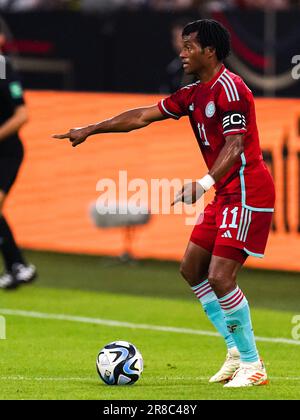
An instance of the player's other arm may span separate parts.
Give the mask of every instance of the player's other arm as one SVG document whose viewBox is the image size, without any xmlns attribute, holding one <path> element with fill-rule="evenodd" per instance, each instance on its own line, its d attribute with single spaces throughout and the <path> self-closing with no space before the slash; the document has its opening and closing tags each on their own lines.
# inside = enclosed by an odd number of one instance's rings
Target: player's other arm
<svg viewBox="0 0 300 420">
<path fill-rule="evenodd" d="M 216 182 L 220 181 L 223 176 L 227 173 L 240 157 L 244 150 L 244 134 L 237 134 L 236 135 L 232 135 L 225 137 L 226 141 L 217 158 L 214 164 L 210 170 L 209 174 L 214 180 Z"/>
<path fill-rule="evenodd" d="M 20 105 L 15 108 L 14 113 L 7 121 L 0 126 L 0 142 L 13 135 L 17 133 L 22 126 L 28 121 L 28 114 L 27 109 L 25 105 Z"/>
<path fill-rule="evenodd" d="M 163 115 L 157 105 L 144 107 L 129 110 L 111 118 L 98 123 L 79 128 L 74 128 L 70 130 L 66 134 L 56 135 L 52 137 L 59 139 L 69 139 L 73 147 L 74 147 L 85 141 L 88 137 L 97 134 L 123 132 L 128 132 L 145 127 L 156 121 L 167 119 L 168 117 Z"/>
<path fill-rule="evenodd" d="M 214 164 L 207 175 L 197 181 L 185 185 L 181 191 L 177 195 L 175 201 L 171 204 L 173 205 L 178 202 L 182 201 L 188 204 L 194 204 L 200 197 L 226 174 L 240 157 L 244 150 L 244 134 L 229 135 L 225 139 L 225 144 L 221 150 Z"/>
</svg>

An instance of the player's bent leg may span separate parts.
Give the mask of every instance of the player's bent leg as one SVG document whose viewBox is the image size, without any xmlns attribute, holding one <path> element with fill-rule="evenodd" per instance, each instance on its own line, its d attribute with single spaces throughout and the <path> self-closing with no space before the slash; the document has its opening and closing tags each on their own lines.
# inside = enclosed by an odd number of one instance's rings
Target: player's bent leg
<svg viewBox="0 0 300 420">
<path fill-rule="evenodd" d="M 222 266 L 223 270 L 224 271 L 220 272 L 216 265 L 216 259 L 214 258 L 211 262 L 210 269 L 210 273 L 209 277 L 210 285 L 220 294 L 220 287 L 222 287 L 226 290 L 232 290 L 236 285 L 236 276 L 237 272 L 240 267 L 236 262 L 229 259 L 222 259 Z M 239 369 L 241 361 L 240 358 L 240 354 L 236 346 L 236 344 L 228 328 L 225 320 L 225 316 L 222 309 L 223 318 L 224 316 L 225 329 L 226 333 L 230 335 L 230 339 L 234 342 L 233 343 L 232 347 L 228 349 L 228 352 L 224 363 L 218 372 L 210 378 L 210 382 L 221 382 L 221 383 L 229 381 L 237 370 Z M 221 276 L 222 280 L 219 280 L 218 276 Z M 218 284 L 221 283 L 221 286 Z"/>
<path fill-rule="evenodd" d="M 239 262 L 222 257 L 212 256 L 211 263 L 209 269 L 209 275 L 208 279 L 211 286 L 219 299 L 232 291 L 236 288 L 236 277 L 241 265 Z"/>
<path fill-rule="evenodd" d="M 208 251 L 192 242 L 189 242 L 181 267 L 181 273 L 191 286 L 191 288 L 200 302 L 207 316 L 217 330 L 224 339 L 228 350 L 228 359 L 233 360 L 234 360 L 236 364 L 238 359 L 238 367 L 240 362 L 239 355 L 232 337 L 227 328 L 223 312 L 221 309 L 218 299 L 207 280 L 208 270 L 211 258 L 211 255 Z M 211 378 L 210 382 L 220 382 L 228 379 L 228 373 L 223 372 L 223 376 L 217 375 L 219 376 Z M 230 378 L 233 372 L 231 367 L 230 374 Z"/>
<path fill-rule="evenodd" d="M 233 373 L 232 378 L 225 387 L 239 387 L 255 385 L 261 385 L 267 383 L 267 375 L 264 367 L 259 358 L 254 336 L 248 302 L 243 293 L 236 284 L 236 276 L 241 267 L 243 258 L 243 254 L 239 255 L 236 251 L 243 252 L 232 248 L 232 259 L 221 257 L 213 254 L 209 270 L 209 281 L 219 299 L 220 305 L 224 313 L 227 327 L 233 338 L 240 354 L 241 360 L 239 368 Z M 228 258 L 230 254 L 230 247 L 225 247 L 225 254 Z"/>
<path fill-rule="evenodd" d="M 180 266 L 180 273 L 189 284 L 192 287 L 197 285 L 201 282 L 207 279 L 209 266 L 211 259 L 211 253 L 205 249 L 201 247 L 190 241 L 188 245 Z"/>
</svg>

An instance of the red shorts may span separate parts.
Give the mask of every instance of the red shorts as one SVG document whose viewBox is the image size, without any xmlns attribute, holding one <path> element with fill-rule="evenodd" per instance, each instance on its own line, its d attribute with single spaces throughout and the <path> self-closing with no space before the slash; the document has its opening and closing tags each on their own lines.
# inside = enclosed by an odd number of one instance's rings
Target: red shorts
<svg viewBox="0 0 300 420">
<path fill-rule="evenodd" d="M 234 203 L 224 204 L 224 200 L 217 198 L 205 207 L 202 223 L 196 225 L 192 233 L 190 240 L 197 245 L 202 247 L 214 255 L 220 256 L 221 247 L 230 247 L 239 250 L 244 254 L 262 258 L 264 254 L 272 220 L 273 212 L 253 211 L 243 207 L 240 203 L 236 204 Z M 224 258 L 228 258 L 229 253 L 225 253 Z M 232 258 L 237 260 L 239 258 Z"/>
</svg>

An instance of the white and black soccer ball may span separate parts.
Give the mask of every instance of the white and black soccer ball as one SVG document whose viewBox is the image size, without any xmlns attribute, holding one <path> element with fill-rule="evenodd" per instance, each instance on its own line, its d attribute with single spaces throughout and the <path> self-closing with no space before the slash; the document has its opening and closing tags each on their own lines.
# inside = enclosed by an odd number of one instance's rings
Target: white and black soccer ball
<svg viewBox="0 0 300 420">
<path fill-rule="evenodd" d="M 117 341 L 110 343 L 103 348 L 98 355 L 96 362 L 97 371 L 101 379 L 108 385 L 121 385 L 134 384 L 141 376 L 143 369 L 143 359 L 141 354 L 133 344 L 125 341 Z"/>
</svg>

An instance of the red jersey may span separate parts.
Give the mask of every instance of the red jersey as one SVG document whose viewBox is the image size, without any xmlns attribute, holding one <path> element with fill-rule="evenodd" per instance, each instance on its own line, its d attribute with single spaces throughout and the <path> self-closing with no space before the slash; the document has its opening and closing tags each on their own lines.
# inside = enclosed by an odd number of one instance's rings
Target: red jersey
<svg viewBox="0 0 300 420">
<path fill-rule="evenodd" d="M 244 151 L 239 159 L 227 173 L 215 186 L 217 195 L 229 201 L 233 200 L 252 210 L 273 212 L 275 197 L 273 180 L 263 160 L 259 142 L 253 95 L 251 91 L 240 77 L 227 70 L 223 64 L 220 70 L 213 79 L 206 83 L 197 82 L 182 88 L 167 98 L 162 100 L 158 104 L 159 108 L 163 115 L 178 119 L 183 116 L 189 116 L 190 122 L 208 169 L 212 167 L 225 143 L 225 136 L 239 134 L 244 134 Z"/>
</svg>

